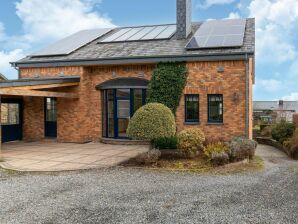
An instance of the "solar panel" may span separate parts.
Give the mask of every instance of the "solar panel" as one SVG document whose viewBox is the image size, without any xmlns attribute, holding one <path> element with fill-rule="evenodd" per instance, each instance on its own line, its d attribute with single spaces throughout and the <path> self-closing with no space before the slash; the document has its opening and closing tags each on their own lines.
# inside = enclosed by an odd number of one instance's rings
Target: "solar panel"
<svg viewBox="0 0 298 224">
<path fill-rule="evenodd" d="M 122 29 L 108 37 L 101 41 L 102 42 L 111 42 L 123 35 L 131 30 L 133 28 L 124 28 L 126 29 Z"/>
<path fill-rule="evenodd" d="M 125 41 L 137 33 L 142 29 L 144 28 L 134 28 L 132 29 L 123 35 L 113 41 Z"/>
<path fill-rule="evenodd" d="M 106 28 L 104 29 L 98 29 L 86 30 L 80 31 L 57 42 L 39 51 L 32 54 L 30 55 L 33 56 L 45 56 L 62 55 L 66 55 L 89 43 L 98 38 L 106 34 L 112 30 L 113 29 Z"/>
<path fill-rule="evenodd" d="M 244 33 L 245 32 L 246 20 L 236 19 L 229 20 L 213 21 L 208 21 L 202 24 L 198 30 L 194 35 L 186 46 L 186 49 L 213 48 L 224 47 L 239 47 L 243 45 Z"/>
<path fill-rule="evenodd" d="M 145 27 L 144 29 L 134 35 L 127 40 L 129 40 L 133 41 L 134 40 L 139 40 L 154 29 L 156 27 Z"/>
<path fill-rule="evenodd" d="M 165 39 L 173 35 L 176 31 L 176 25 L 173 25 L 169 26 L 154 39 Z"/>
<path fill-rule="evenodd" d="M 100 41 L 101 43 L 114 42 L 135 41 L 143 40 L 166 39 L 171 38 L 171 36 L 173 36 L 176 31 L 176 25 L 161 25 L 157 26 L 146 26 L 142 27 L 124 28 L 118 30 L 118 31 L 104 39 Z"/>
</svg>

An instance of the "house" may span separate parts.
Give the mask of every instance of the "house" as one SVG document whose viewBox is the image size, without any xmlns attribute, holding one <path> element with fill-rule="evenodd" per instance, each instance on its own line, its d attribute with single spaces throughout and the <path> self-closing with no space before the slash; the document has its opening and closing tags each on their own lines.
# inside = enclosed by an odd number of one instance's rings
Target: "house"
<svg viewBox="0 0 298 224">
<path fill-rule="evenodd" d="M 5 102 L 19 105 L 19 114 L 17 121 L 3 127 L 3 139 L 22 139 L 28 141 L 34 141 L 49 137 L 56 138 L 60 142 L 74 142 L 79 143 L 104 139 L 126 139 L 126 129 L 130 118 L 138 108 L 145 104 L 146 91 L 152 72 L 159 62 L 185 62 L 188 69 L 187 83 L 176 114 L 177 131 L 190 127 L 199 127 L 204 131 L 207 137 L 229 139 L 235 136 L 243 136 L 252 137 L 252 86 L 254 82 L 255 32 L 254 19 L 243 19 L 197 22 L 192 22 L 191 0 L 177 0 L 177 24 L 155 25 L 106 29 L 84 30 L 62 40 L 38 52 L 32 54 L 12 64 L 19 72 L 19 79 L 0 84 L 0 94 Z M 4 129 L 9 127 L 10 131 Z"/>
<path fill-rule="evenodd" d="M 277 101 L 254 101 L 253 104 L 253 110 L 254 122 L 255 124 L 266 123 L 275 123 L 283 119 L 284 119 L 289 122 L 293 122 L 293 115 L 298 112 L 298 101 L 288 101 L 281 100 Z"/>
</svg>

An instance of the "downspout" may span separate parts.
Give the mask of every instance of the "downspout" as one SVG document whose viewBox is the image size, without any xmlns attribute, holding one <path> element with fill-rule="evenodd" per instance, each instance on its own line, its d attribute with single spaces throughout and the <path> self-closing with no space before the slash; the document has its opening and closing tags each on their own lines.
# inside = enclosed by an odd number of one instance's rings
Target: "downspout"
<svg viewBox="0 0 298 224">
<path fill-rule="evenodd" d="M 248 60 L 248 56 L 246 53 L 245 58 L 245 67 L 246 83 L 245 93 L 246 97 L 246 102 L 245 119 L 245 135 L 248 139 L 249 137 L 249 71 L 248 73 L 249 67 Z"/>
</svg>

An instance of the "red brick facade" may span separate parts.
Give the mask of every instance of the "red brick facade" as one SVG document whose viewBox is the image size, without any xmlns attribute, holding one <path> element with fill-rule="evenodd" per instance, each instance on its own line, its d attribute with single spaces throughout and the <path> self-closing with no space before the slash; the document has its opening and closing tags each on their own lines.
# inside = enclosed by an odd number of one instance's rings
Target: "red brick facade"
<svg viewBox="0 0 298 224">
<path fill-rule="evenodd" d="M 184 90 L 184 94 L 200 94 L 200 124 L 196 126 L 205 131 L 207 137 L 211 137 L 229 139 L 236 135 L 245 135 L 246 99 L 246 73 L 244 61 L 224 61 L 220 62 L 195 62 L 187 64 L 189 72 L 186 88 Z M 21 78 L 28 77 L 33 77 L 37 75 L 46 77 L 62 75 L 62 73 L 66 76 L 80 76 L 81 80 L 78 89 L 80 99 L 68 99 L 58 98 L 57 103 L 58 118 L 57 121 L 58 141 L 65 142 L 77 142 L 98 141 L 102 135 L 101 93 L 95 89 L 95 86 L 103 82 L 114 78 L 125 77 L 142 77 L 149 80 L 155 65 L 125 65 L 120 66 L 80 67 L 33 68 L 20 69 Z M 44 137 L 44 119 L 43 98 L 32 97 L 30 98 L 25 98 L 24 109 L 24 140 L 37 140 Z M 223 94 L 224 102 L 224 123 L 220 125 L 208 124 L 207 119 L 207 94 Z M 184 124 L 184 96 L 183 96 L 176 114 L 178 131 L 190 126 Z M 218 66 L 224 67 L 224 72 L 218 72 Z M 252 104 L 250 95 L 250 110 Z M 250 79 L 250 87 L 252 84 L 251 77 Z M 66 87 L 63 91 L 68 91 Z"/>
</svg>

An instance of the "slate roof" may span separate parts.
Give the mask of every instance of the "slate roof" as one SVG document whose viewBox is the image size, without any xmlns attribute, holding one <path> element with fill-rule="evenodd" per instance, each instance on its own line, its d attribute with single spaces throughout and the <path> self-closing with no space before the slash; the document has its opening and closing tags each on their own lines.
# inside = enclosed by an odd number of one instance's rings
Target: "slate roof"
<svg viewBox="0 0 298 224">
<path fill-rule="evenodd" d="M 298 101 L 283 101 L 283 107 L 280 108 L 279 105 L 279 101 L 254 101 L 253 104 L 253 110 L 278 110 L 282 108 L 283 110 L 294 111 L 298 112 Z"/>
<path fill-rule="evenodd" d="M 98 60 L 98 61 L 107 59 L 136 58 L 165 57 L 192 56 L 224 55 L 243 54 L 247 53 L 254 54 L 255 48 L 255 20 L 250 18 L 247 20 L 243 46 L 235 48 L 220 48 L 206 49 L 186 50 L 185 47 L 192 36 L 191 34 L 188 39 L 178 40 L 175 35 L 170 39 L 166 40 L 151 40 L 114 43 L 97 43 L 101 40 L 105 38 L 108 34 L 101 37 L 82 47 L 68 55 L 60 56 L 46 56 L 32 57 L 28 56 L 14 63 L 15 66 L 19 66 L 23 64 L 49 62 L 77 61 L 90 60 Z M 192 25 L 192 34 L 196 32 L 202 23 L 203 22 L 194 22 Z M 112 32 L 117 32 L 119 28 L 115 28 Z"/>
</svg>

